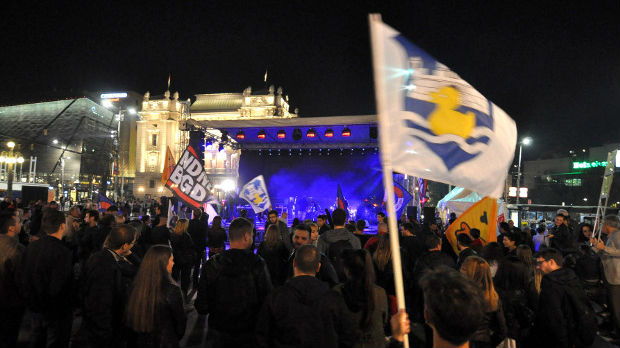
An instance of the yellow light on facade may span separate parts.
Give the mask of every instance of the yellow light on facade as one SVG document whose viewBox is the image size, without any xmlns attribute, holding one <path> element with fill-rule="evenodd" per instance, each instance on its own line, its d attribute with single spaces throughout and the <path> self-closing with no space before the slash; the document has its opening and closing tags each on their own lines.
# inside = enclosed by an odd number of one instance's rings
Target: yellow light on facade
<svg viewBox="0 0 620 348">
<path fill-rule="evenodd" d="M 15 143 L 13 141 L 9 141 L 8 143 L 7 141 L 7 146 L 12 149 L 15 147 Z"/>
<path fill-rule="evenodd" d="M 144 187 L 140 186 L 138 189 L 139 192 L 144 192 Z"/>
</svg>

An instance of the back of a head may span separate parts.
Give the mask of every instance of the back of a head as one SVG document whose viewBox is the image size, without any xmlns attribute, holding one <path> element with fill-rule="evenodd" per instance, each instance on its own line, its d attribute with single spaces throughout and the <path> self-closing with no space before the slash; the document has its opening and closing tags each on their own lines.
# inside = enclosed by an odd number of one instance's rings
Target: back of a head
<svg viewBox="0 0 620 348">
<path fill-rule="evenodd" d="M 172 281 L 166 267 L 172 254 L 171 248 L 166 245 L 154 245 L 149 248 L 144 257 L 134 281 L 133 286 L 128 303 L 126 316 L 129 327 L 138 332 L 151 332 L 155 326 L 155 320 L 156 310 L 159 304 L 164 302 L 165 296 L 162 285 L 167 281 Z"/>
<path fill-rule="evenodd" d="M 501 222 L 500 223 L 500 229 L 501 229 L 507 232 L 510 231 L 510 226 L 507 222 L 503 221 Z"/>
<path fill-rule="evenodd" d="M 187 219 L 183 218 L 178 220 L 174 228 L 174 233 L 177 234 L 182 234 L 188 230 L 189 222 Z"/>
<path fill-rule="evenodd" d="M 136 232 L 135 228 L 133 226 L 126 224 L 120 224 L 116 225 L 110 230 L 108 244 L 110 249 L 115 250 L 119 249 L 125 244 L 129 244 L 135 240 Z"/>
<path fill-rule="evenodd" d="M 461 266 L 460 271 L 475 283 L 478 284 L 482 291 L 487 302 L 485 308 L 490 309 L 489 311 L 493 311 L 497 309 L 498 303 L 498 296 L 494 288 L 493 279 L 488 262 L 482 258 L 477 256 L 471 256 L 466 258 Z"/>
<path fill-rule="evenodd" d="M 479 327 L 485 314 L 484 309 L 483 296 L 478 286 L 466 277 L 447 267 L 440 267 L 435 270 L 427 272 L 420 281 L 424 297 L 425 310 L 428 316 L 427 320 L 435 329 L 441 338 L 455 345 L 461 345 L 469 340 L 472 335 Z"/>
<path fill-rule="evenodd" d="M 494 261 L 498 261 L 504 257 L 504 254 L 502 246 L 498 245 L 500 244 L 496 242 L 489 242 L 488 244 L 483 247 L 481 256 L 488 262 Z"/>
<path fill-rule="evenodd" d="M 438 236 L 434 235 L 429 235 L 425 237 L 424 244 L 426 251 L 437 248 L 441 244 L 441 240 Z"/>
<path fill-rule="evenodd" d="M 409 222 L 403 224 L 403 229 L 407 231 L 412 234 L 416 233 L 415 232 L 415 228 L 413 224 Z"/>
<path fill-rule="evenodd" d="M 304 273 L 311 274 L 315 274 L 319 266 L 320 260 L 320 255 L 316 247 L 310 244 L 306 244 L 298 248 L 295 253 L 295 262 L 296 268 L 300 271 Z"/>
<path fill-rule="evenodd" d="M 494 278 L 494 283 L 499 289 L 506 290 L 527 290 L 528 282 L 529 279 L 527 267 L 518 257 L 513 256 L 509 256 L 503 259 L 502 259 L 498 266 L 496 274 Z"/>
<path fill-rule="evenodd" d="M 233 220 L 229 227 L 228 233 L 230 242 L 242 240 L 245 234 L 251 234 L 253 230 L 253 225 L 248 219 L 240 217 Z"/>
<path fill-rule="evenodd" d="M 506 238 L 515 243 L 515 247 L 516 246 L 521 242 L 521 237 L 519 233 L 515 232 L 510 232 L 506 234 L 505 237 Z"/>
<path fill-rule="evenodd" d="M 457 242 L 466 247 L 469 247 L 472 242 L 472 240 L 470 236 L 468 234 L 464 233 L 459 233 L 457 236 Z"/>
<path fill-rule="evenodd" d="M 366 224 L 365 220 L 358 220 L 356 223 L 356 229 L 363 232 L 366 226 Z"/>
<path fill-rule="evenodd" d="M 347 216 L 346 210 L 339 208 L 332 213 L 332 220 L 334 224 L 334 226 L 344 226 Z"/>
<path fill-rule="evenodd" d="M 279 228 L 277 224 L 271 224 L 267 229 L 264 236 L 263 241 L 266 247 L 270 248 L 274 248 L 275 247 L 281 242 L 280 237 Z"/>
<path fill-rule="evenodd" d="M 470 228 L 470 234 L 472 238 L 476 239 L 480 238 L 480 230 L 476 228 L 472 228 L 471 230 Z"/>
<path fill-rule="evenodd" d="M 340 259 L 344 267 L 347 270 L 351 280 L 363 281 L 372 277 L 372 282 L 374 282 L 375 275 L 370 254 L 367 249 L 346 249 L 341 252 Z"/>
<path fill-rule="evenodd" d="M 215 216 L 212 221 L 212 227 L 220 228 L 221 227 L 221 223 L 222 219 L 221 216 Z"/>
<path fill-rule="evenodd" d="M 52 234 L 58 232 L 61 225 L 65 223 L 66 219 L 65 215 L 61 212 L 56 210 L 50 209 L 43 215 L 41 228 L 47 235 Z"/>
<path fill-rule="evenodd" d="M 517 257 L 528 267 L 533 267 L 533 256 L 532 251 L 529 246 L 524 244 L 521 244 L 517 246 L 516 253 Z"/>
<path fill-rule="evenodd" d="M 202 211 L 199 209 L 193 209 L 193 218 L 195 219 L 199 219 L 201 216 L 202 215 Z"/>
</svg>

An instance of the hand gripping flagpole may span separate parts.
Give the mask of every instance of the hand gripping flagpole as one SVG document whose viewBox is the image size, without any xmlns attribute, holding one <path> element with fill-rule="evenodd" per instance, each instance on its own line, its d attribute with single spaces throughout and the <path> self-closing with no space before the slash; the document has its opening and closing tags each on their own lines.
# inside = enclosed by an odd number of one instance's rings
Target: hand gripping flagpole
<svg viewBox="0 0 620 348">
<path fill-rule="evenodd" d="M 388 128 L 383 126 L 389 122 L 389 116 L 386 111 L 385 99 L 385 84 L 380 69 L 384 69 L 383 48 L 384 43 L 382 37 L 379 32 L 380 28 L 381 18 L 380 14 L 369 14 L 370 31 L 374 70 L 375 90 L 378 115 L 380 157 L 382 165 L 384 187 L 387 197 L 388 222 L 390 243 L 398 310 L 405 309 L 405 301 L 401 259 L 397 223 L 397 219 L 395 211 L 394 190 L 391 155 L 388 144 L 389 140 L 389 134 L 385 134 Z M 405 348 L 409 347 L 408 335 L 405 335 L 403 343 Z"/>
</svg>

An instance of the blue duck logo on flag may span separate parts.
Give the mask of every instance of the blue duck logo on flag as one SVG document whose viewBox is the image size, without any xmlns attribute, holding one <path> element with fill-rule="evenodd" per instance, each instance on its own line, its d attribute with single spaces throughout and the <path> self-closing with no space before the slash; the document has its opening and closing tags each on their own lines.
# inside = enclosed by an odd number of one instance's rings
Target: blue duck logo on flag
<svg viewBox="0 0 620 348">
<path fill-rule="evenodd" d="M 240 193 L 240 197 L 244 199 L 250 203 L 255 213 L 261 212 L 267 210 L 271 205 L 264 180 L 262 175 L 253 179 L 243 186 Z"/>
<path fill-rule="evenodd" d="M 458 165 L 471 160 L 483 152 L 488 145 L 493 134 L 494 122 L 492 112 L 493 108 L 492 103 L 456 74 L 424 51 L 405 39 L 401 34 L 393 39 L 400 44 L 408 55 L 409 67 L 407 71 L 403 93 L 405 111 L 411 112 L 403 125 L 409 129 L 409 136 L 424 143 L 427 147 L 439 157 L 449 171 Z"/>
</svg>

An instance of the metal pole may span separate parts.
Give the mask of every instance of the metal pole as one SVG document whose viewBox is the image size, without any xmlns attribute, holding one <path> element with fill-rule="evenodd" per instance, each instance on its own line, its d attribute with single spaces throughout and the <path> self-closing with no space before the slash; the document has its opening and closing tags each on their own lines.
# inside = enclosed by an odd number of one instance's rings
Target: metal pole
<svg viewBox="0 0 620 348">
<path fill-rule="evenodd" d="M 520 197 L 520 183 L 521 169 L 522 149 L 523 145 L 520 141 L 519 154 L 518 168 L 517 179 L 517 183 L 516 202 L 516 206 L 518 215 L 517 216 L 517 226 L 521 228 L 520 219 L 519 199 Z"/>
<path fill-rule="evenodd" d="M 13 169 L 14 167 L 12 163 L 8 163 L 7 168 L 8 168 L 7 189 L 7 196 L 10 202 L 13 198 L 13 191 L 12 187 L 13 183 Z M 12 159 L 13 157 L 13 150 L 11 150 L 9 155 Z"/>
<path fill-rule="evenodd" d="M 59 201 L 61 197 L 64 197 L 64 157 L 62 157 L 60 158 L 61 164 L 60 162 L 61 168 L 61 191 L 59 197 Z"/>
</svg>

